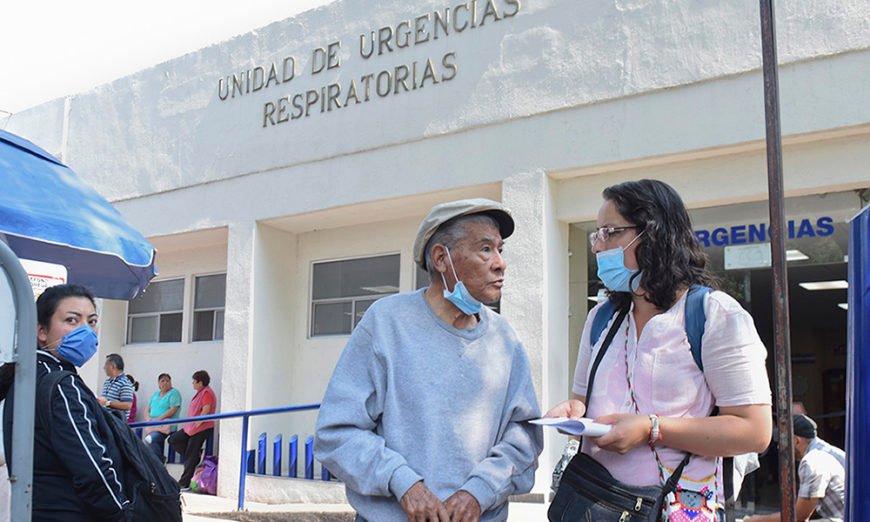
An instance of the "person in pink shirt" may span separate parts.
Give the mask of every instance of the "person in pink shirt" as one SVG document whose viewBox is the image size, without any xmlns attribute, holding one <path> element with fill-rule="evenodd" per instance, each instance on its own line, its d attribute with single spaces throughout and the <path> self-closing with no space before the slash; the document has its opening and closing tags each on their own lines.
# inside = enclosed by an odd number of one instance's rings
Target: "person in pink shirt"
<svg viewBox="0 0 870 522">
<path fill-rule="evenodd" d="M 724 520 L 724 493 L 721 457 L 763 451 L 769 444 L 772 430 L 771 393 L 765 362 L 767 352 L 755 329 L 752 317 L 727 293 L 716 290 L 716 280 L 706 269 L 706 256 L 698 244 L 686 209 L 676 190 L 659 180 L 628 181 L 605 189 L 596 227 L 589 240 L 597 259 L 598 274 L 616 311 L 603 333 L 598 339 L 591 339 L 591 325 L 603 302 L 589 312 L 580 342 L 572 399 L 553 407 L 546 417 L 588 417 L 613 427 L 606 435 L 584 439 L 581 451 L 605 467 L 615 479 L 629 486 L 661 486 L 688 454 L 690 459 L 679 478 L 678 489 L 666 500 L 666 510 L 673 521 L 684 519 L 670 513 L 689 513 L 694 522 Z M 703 370 L 694 361 L 686 334 L 685 313 L 687 290 L 694 284 L 714 288 L 704 297 L 705 323 L 701 354 Z M 592 365 L 611 329 L 614 333 L 597 369 L 588 409 L 586 391 Z M 711 415 L 718 406 L 718 415 Z"/>
<path fill-rule="evenodd" d="M 184 468 L 179 483 L 182 489 L 189 489 L 191 479 L 200 460 L 202 447 L 205 442 L 214 432 L 214 421 L 186 422 L 183 429 L 175 432 L 168 439 L 170 446 L 183 457 Z M 192 384 L 196 393 L 192 399 L 188 411 L 188 417 L 194 417 L 207 415 L 216 412 L 216 395 L 209 386 L 211 376 L 204 370 L 199 370 L 192 375 Z"/>
<path fill-rule="evenodd" d="M 129 412 L 128 419 L 128 424 L 136 422 L 137 408 L 137 393 L 139 388 L 139 384 L 132 375 L 127 374 L 126 376 L 128 380 L 131 384 L 133 388 L 134 392 L 133 396 L 132 405 Z"/>
</svg>

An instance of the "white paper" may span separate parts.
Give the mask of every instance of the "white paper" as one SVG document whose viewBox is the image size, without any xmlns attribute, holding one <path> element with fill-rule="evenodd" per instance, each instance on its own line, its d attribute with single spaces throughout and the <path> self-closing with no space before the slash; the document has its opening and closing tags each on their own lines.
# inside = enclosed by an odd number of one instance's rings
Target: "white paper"
<svg viewBox="0 0 870 522">
<path fill-rule="evenodd" d="M 564 432 L 573 435 L 581 435 L 595 437 L 603 435 L 610 431 L 611 425 L 597 423 L 588 418 L 574 419 L 560 417 L 558 418 L 542 418 L 529 421 L 534 424 L 545 426 L 555 427 Z"/>
</svg>

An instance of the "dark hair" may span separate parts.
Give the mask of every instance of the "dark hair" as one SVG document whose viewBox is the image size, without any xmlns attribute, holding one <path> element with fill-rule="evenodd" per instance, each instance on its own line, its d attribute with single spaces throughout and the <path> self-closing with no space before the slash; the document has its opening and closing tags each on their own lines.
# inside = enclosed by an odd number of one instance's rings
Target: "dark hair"
<svg viewBox="0 0 870 522">
<path fill-rule="evenodd" d="M 123 358 L 119 354 L 114 353 L 107 355 L 106 360 L 115 366 L 118 370 L 123 371 L 125 366 Z"/>
<path fill-rule="evenodd" d="M 135 380 L 135 378 L 131 375 L 127 374 L 126 376 L 129 381 L 133 387 L 135 392 L 139 390 L 139 382 Z"/>
<path fill-rule="evenodd" d="M 192 376 L 193 379 L 203 384 L 203 386 L 208 386 L 210 382 L 210 377 L 208 373 L 204 370 L 199 370 L 194 372 Z"/>
<path fill-rule="evenodd" d="M 682 200 L 676 191 L 666 183 L 656 180 L 643 179 L 638 181 L 629 181 L 606 188 L 603 192 L 604 199 L 613 202 L 621 215 L 644 232 L 644 236 L 636 243 L 636 256 L 640 272 L 631 278 L 641 277 L 640 284 L 646 292 L 645 299 L 660 309 L 668 309 L 675 303 L 678 290 L 696 283 L 718 289 L 717 279 L 706 270 L 707 256 L 700 247 L 694 234 L 688 213 Z M 611 292 L 610 297 L 620 310 L 630 305 L 631 294 L 621 292 Z"/>
<path fill-rule="evenodd" d="M 161 373 L 158 377 L 158 381 L 164 378 L 165 377 L 171 381 L 171 376 L 167 373 Z"/>
<path fill-rule="evenodd" d="M 37 310 L 37 320 L 39 325 L 47 329 L 50 327 L 51 319 L 58 307 L 60 302 L 65 299 L 71 297 L 83 297 L 89 299 L 96 309 L 95 299 L 92 293 L 86 288 L 80 285 L 70 284 L 63 284 L 50 287 L 45 290 L 39 297 L 36 302 Z"/>
</svg>

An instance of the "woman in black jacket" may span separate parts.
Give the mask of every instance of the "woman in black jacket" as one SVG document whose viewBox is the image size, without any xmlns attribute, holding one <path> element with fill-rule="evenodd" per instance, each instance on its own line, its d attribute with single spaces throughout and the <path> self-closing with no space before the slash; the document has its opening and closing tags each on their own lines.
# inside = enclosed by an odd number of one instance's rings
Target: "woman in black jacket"
<svg viewBox="0 0 870 522">
<path fill-rule="evenodd" d="M 103 417 L 98 414 L 99 405 L 94 395 L 76 374 L 76 367 L 82 366 L 96 351 L 96 328 L 98 319 L 93 295 L 86 289 L 76 285 L 59 285 L 48 289 L 37 299 L 37 411 L 34 436 L 34 460 L 32 521 L 74 522 L 123 520 L 125 510 L 129 503 L 122 486 L 121 456 Z M 50 411 L 40 411 L 40 403 L 47 403 L 39 394 L 49 395 L 40 384 L 48 374 L 67 370 L 75 375 L 63 378 L 51 394 Z M 8 394 L 3 423 L 7 462 L 11 464 L 11 433 L 14 385 Z"/>
</svg>

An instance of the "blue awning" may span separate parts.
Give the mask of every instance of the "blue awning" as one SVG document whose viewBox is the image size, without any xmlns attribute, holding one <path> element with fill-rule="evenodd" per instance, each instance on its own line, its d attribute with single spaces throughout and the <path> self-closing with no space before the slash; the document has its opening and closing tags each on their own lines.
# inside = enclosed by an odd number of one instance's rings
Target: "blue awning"
<svg viewBox="0 0 870 522">
<path fill-rule="evenodd" d="M 83 181 L 70 169 L 44 150 L 19 136 L 0 130 L 0 239 L 6 242 L 19 258 L 65 265 L 68 272 L 68 282 L 87 286 L 97 297 L 128 300 L 138 295 L 156 274 L 154 247 L 135 229 L 129 224 L 113 206 Z"/>
</svg>

